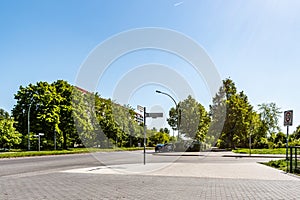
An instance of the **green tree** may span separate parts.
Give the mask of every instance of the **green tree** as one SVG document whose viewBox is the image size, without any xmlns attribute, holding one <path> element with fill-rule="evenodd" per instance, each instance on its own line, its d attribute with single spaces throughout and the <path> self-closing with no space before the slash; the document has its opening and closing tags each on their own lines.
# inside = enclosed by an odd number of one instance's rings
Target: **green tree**
<svg viewBox="0 0 300 200">
<path fill-rule="evenodd" d="M 174 130 L 178 130 L 178 108 L 176 108 L 172 107 L 169 111 L 169 118 L 167 118 L 167 121 L 170 126 L 173 130 L 174 132 Z"/>
<path fill-rule="evenodd" d="M 275 143 L 275 147 L 278 148 L 284 147 L 286 142 L 286 135 L 284 133 L 280 132 L 279 131 L 276 135 L 274 142 Z"/>
<path fill-rule="evenodd" d="M 270 103 L 266 103 L 260 104 L 258 105 L 260 113 L 260 116 L 262 123 L 261 131 L 264 133 L 264 137 L 266 137 L 272 133 L 275 132 L 280 132 L 280 128 L 278 124 L 279 118 L 281 113 L 280 108 L 278 108 L 274 102 Z"/>
<path fill-rule="evenodd" d="M 210 121 L 210 118 L 204 107 L 202 105 L 189 95 L 184 101 L 180 102 L 179 101 L 180 117 L 180 133 L 185 135 L 187 137 L 198 140 L 204 140 L 207 133 Z M 174 109 L 175 108 L 171 108 L 170 113 L 170 117 L 168 121 L 170 125 L 171 127 L 172 123 L 170 124 L 170 119 L 174 119 L 177 117 L 173 117 L 178 114 L 174 112 L 171 112 L 175 110 Z"/>
<path fill-rule="evenodd" d="M 7 119 L 9 119 L 10 118 L 9 113 L 5 111 L 5 110 L 0 108 L 0 120 Z"/>
<path fill-rule="evenodd" d="M 52 84 L 56 91 L 57 99 L 56 105 L 60 107 L 57 111 L 59 114 L 59 121 L 55 122 L 54 123 L 54 130 L 52 130 L 57 132 L 59 137 L 61 137 L 60 141 L 62 141 L 62 149 L 66 149 L 71 146 L 72 147 L 76 143 L 81 143 L 80 139 L 78 138 L 78 134 L 76 128 L 74 124 L 74 120 L 72 115 L 73 113 L 72 98 L 73 90 L 76 90 L 76 87 L 71 86 L 68 82 L 62 80 L 58 80 L 53 83 Z"/>
<path fill-rule="evenodd" d="M 2 109 L 0 109 L 0 147 L 5 148 L 9 148 L 9 149 L 14 146 L 20 144 L 22 139 L 21 138 L 22 135 L 17 131 L 16 130 L 14 126 L 14 120 L 10 118 L 7 112 L 6 112 Z"/>
<path fill-rule="evenodd" d="M 223 85 L 216 96 L 213 100 L 213 105 L 210 106 L 210 113 L 212 113 L 212 122 L 210 130 L 215 138 L 219 133 L 215 130 L 222 130 L 218 141 L 217 145 L 222 148 L 229 148 L 244 147 L 248 145 L 249 140 L 251 123 L 255 114 L 252 107 L 248 101 L 247 97 L 243 91 L 238 93 L 234 82 L 230 79 L 226 79 L 223 81 Z M 223 123 L 223 128 L 221 129 L 219 128 Z"/>
<path fill-rule="evenodd" d="M 30 122 L 30 131 L 33 135 L 41 132 L 46 133 L 42 140 L 45 140 L 43 146 L 46 148 L 53 148 L 54 144 L 54 136 L 56 135 L 57 144 L 62 148 L 67 148 L 67 144 L 71 145 L 70 142 L 70 138 L 74 138 L 74 134 L 76 134 L 76 130 L 74 126 L 74 122 L 72 116 L 72 101 L 71 103 L 73 86 L 64 81 L 59 80 L 51 84 L 44 82 L 39 82 L 35 84 L 30 84 L 26 87 L 21 86 L 15 97 L 17 102 L 13 109 L 12 113 L 14 118 L 18 123 L 15 125 L 17 130 L 23 135 L 23 140 L 27 136 L 28 128 L 27 123 L 29 114 Z M 25 146 L 24 142 L 23 149 Z"/>
<path fill-rule="evenodd" d="M 56 103 L 58 101 L 56 94 L 55 88 L 50 84 L 46 82 L 39 82 L 35 85 L 30 84 L 26 87 L 21 86 L 19 90 L 15 96 L 17 103 L 14 107 L 12 112 L 14 118 L 17 122 L 16 127 L 19 132 L 23 134 L 24 140 L 27 135 L 27 127 L 28 113 L 30 118 L 30 131 L 36 134 L 41 132 L 45 133 L 44 139 L 50 141 L 50 137 L 53 145 L 53 136 L 54 128 L 59 121 L 59 108 Z M 44 146 L 49 147 L 49 143 Z"/>
<path fill-rule="evenodd" d="M 168 143 L 170 139 L 170 138 L 169 134 L 168 134 L 164 132 L 158 131 L 160 132 L 157 132 L 150 137 L 149 138 L 150 142 L 154 145 L 157 144 L 161 144 Z"/>
<path fill-rule="evenodd" d="M 170 134 L 170 130 L 167 128 L 160 128 L 159 132 Z"/>
<path fill-rule="evenodd" d="M 222 130 L 223 130 L 226 117 L 226 109 L 227 111 L 226 102 L 226 94 L 225 90 L 224 86 L 220 87 L 218 92 L 212 100 L 212 105 L 208 106 L 210 110 L 209 113 L 211 117 L 211 121 L 208 132 L 207 137 L 207 142 L 213 146 L 215 146 L 219 140 L 221 133 L 222 135 Z"/>
<path fill-rule="evenodd" d="M 292 134 L 294 139 L 300 139 L 300 126 L 299 124 L 296 128 L 296 129 L 293 134 Z"/>
<path fill-rule="evenodd" d="M 94 94 L 90 93 L 82 93 L 82 91 L 76 88 L 74 88 L 72 92 L 72 115 L 78 136 L 77 142 L 80 144 L 82 143 L 85 147 L 93 147 L 97 145 L 97 134 L 98 132 L 97 127 L 98 123 L 97 118 L 95 112 L 95 98 Z"/>
</svg>

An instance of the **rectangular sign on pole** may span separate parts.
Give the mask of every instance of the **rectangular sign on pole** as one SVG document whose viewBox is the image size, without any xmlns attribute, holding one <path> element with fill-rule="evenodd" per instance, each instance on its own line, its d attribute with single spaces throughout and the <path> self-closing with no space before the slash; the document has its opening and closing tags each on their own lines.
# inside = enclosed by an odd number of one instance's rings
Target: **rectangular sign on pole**
<svg viewBox="0 0 300 200">
<path fill-rule="evenodd" d="M 284 114 L 284 126 L 292 126 L 293 122 L 293 110 L 287 110 L 289 111 L 285 111 Z"/>
<path fill-rule="evenodd" d="M 293 122 L 293 110 L 287 110 L 289 111 L 285 111 L 284 114 L 284 126 L 287 126 L 287 130 L 286 143 L 286 160 L 288 163 L 288 151 L 289 143 L 288 145 L 289 131 L 289 126 L 292 126 Z M 288 164 L 287 165 L 288 167 Z M 288 168 L 287 169 L 288 171 Z"/>
<path fill-rule="evenodd" d="M 156 118 L 163 117 L 163 113 L 146 113 L 145 117 L 146 116 L 147 117 Z"/>
<path fill-rule="evenodd" d="M 144 111 L 144 107 L 143 107 L 139 105 L 137 105 L 137 110 L 140 110 L 138 111 L 143 112 Z"/>
</svg>

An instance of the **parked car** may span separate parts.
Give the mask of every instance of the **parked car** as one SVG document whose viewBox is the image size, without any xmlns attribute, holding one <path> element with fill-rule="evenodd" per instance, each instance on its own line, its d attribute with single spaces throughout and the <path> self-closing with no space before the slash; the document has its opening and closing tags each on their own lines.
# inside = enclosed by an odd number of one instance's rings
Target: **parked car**
<svg viewBox="0 0 300 200">
<path fill-rule="evenodd" d="M 157 144 L 155 147 L 155 152 L 161 152 L 163 150 L 164 146 L 164 144 Z"/>
<path fill-rule="evenodd" d="M 163 144 L 157 144 L 155 148 L 155 152 L 167 152 L 174 151 L 174 144 L 170 143 L 167 143 Z"/>
</svg>

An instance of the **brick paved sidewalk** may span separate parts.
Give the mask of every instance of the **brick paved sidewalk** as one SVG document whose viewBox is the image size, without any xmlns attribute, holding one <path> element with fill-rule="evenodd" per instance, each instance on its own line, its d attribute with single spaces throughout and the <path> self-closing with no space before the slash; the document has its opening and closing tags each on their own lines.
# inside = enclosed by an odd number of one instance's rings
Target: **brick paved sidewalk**
<svg viewBox="0 0 300 200">
<path fill-rule="evenodd" d="M 30 177 L 12 178 L 0 178 L 0 200 L 33 200 L 40 199 L 55 200 L 59 199 L 68 200 L 82 200 L 115 199 L 147 199 L 151 200 L 164 199 L 185 199 L 190 200 L 197 199 L 252 199 L 299 199 L 300 193 L 299 181 L 295 180 L 284 180 L 280 181 L 274 180 L 259 180 L 216 178 L 170 177 L 172 176 L 151 176 L 129 175 L 113 175 L 72 173 L 49 173 L 51 174 L 38 175 Z"/>
<path fill-rule="evenodd" d="M 195 160 L 195 158 L 188 157 L 183 160 L 185 162 L 165 163 L 149 163 L 145 166 L 141 164 L 128 164 L 92 167 L 75 169 L 72 170 L 31 172 L 0 177 L 0 200 L 31 200 L 40 199 L 55 200 L 60 199 L 69 200 L 128 199 L 185 199 L 189 200 L 198 199 L 293 199 L 299 199 L 300 195 L 300 179 L 275 169 L 256 163 L 257 159 L 245 158 L 224 158 L 217 154 L 210 154 L 211 157 L 207 157 L 208 160 Z"/>
</svg>

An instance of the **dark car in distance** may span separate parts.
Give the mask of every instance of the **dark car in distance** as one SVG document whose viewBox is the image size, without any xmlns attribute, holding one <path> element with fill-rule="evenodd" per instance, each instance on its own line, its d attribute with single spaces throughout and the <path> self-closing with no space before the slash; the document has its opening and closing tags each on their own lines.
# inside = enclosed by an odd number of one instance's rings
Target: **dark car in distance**
<svg viewBox="0 0 300 200">
<path fill-rule="evenodd" d="M 174 145 L 171 143 L 167 143 L 163 144 L 157 144 L 155 148 L 155 152 L 167 152 L 174 151 Z"/>
</svg>

